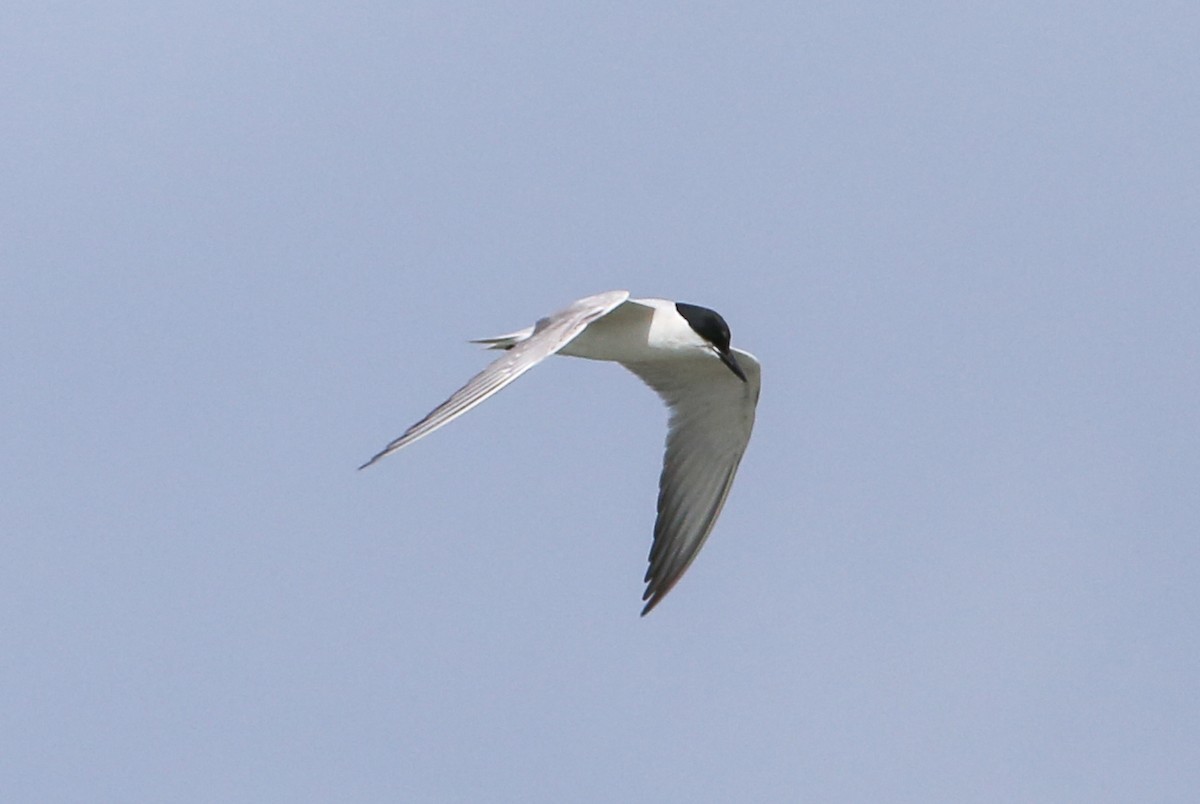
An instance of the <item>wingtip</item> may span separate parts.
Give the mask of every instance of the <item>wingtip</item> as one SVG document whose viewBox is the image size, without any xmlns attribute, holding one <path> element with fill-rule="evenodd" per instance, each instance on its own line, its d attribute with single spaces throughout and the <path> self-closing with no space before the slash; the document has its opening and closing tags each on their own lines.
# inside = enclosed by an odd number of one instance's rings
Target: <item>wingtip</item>
<svg viewBox="0 0 1200 804">
<path fill-rule="evenodd" d="M 640 614 L 640 617 L 644 617 L 654 609 L 662 599 L 663 595 L 653 593 L 651 590 L 647 590 L 642 599 L 646 602 Z"/>
<path fill-rule="evenodd" d="M 373 465 L 389 453 L 389 450 L 385 450 L 371 457 L 369 460 L 357 467 L 357 471 L 360 471 Z"/>
</svg>

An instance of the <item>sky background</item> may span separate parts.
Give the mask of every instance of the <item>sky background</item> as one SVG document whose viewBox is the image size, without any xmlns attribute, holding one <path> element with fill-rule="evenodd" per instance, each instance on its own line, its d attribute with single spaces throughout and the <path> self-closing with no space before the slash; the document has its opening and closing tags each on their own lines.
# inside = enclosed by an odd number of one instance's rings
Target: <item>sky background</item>
<svg viewBox="0 0 1200 804">
<path fill-rule="evenodd" d="M 1196 801 L 1200 774 L 1200 13 L 1194 3 L 1045 2 L 900 4 L 10 3 L 0 15 L 0 799 L 7 801 L 897 801 Z M 723 517 L 696 564 L 657 610 L 638 619 L 666 418 L 657 398 L 618 366 L 556 358 L 437 435 L 362 473 L 354 469 L 488 361 L 465 340 L 518 329 L 580 297 L 616 287 L 716 307 L 765 371 L 756 431 Z"/>
</svg>

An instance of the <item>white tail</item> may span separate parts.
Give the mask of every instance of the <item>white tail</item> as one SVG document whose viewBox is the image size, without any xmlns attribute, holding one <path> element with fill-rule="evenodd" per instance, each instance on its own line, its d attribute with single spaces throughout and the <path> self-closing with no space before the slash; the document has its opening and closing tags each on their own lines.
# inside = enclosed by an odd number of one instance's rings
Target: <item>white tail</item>
<svg viewBox="0 0 1200 804">
<path fill-rule="evenodd" d="M 469 342 L 482 345 L 488 349 L 497 349 L 506 350 L 527 339 L 534 333 L 534 327 L 531 326 L 521 330 L 503 335 L 480 339 L 475 339 Z"/>
</svg>

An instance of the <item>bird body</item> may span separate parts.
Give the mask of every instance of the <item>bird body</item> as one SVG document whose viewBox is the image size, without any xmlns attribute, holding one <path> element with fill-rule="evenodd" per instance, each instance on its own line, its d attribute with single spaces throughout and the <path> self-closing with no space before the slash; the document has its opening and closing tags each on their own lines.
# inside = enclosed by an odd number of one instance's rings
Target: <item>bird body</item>
<svg viewBox="0 0 1200 804">
<path fill-rule="evenodd" d="M 475 341 L 489 348 L 506 351 L 468 383 L 359 468 L 365 467 L 436 430 L 476 406 L 552 354 L 621 363 L 656 391 L 671 409 L 667 445 L 660 482 L 657 517 L 647 573 L 643 615 L 649 612 L 678 581 L 710 534 L 728 494 L 751 433 L 760 389 L 761 371 L 757 358 L 730 346 L 730 332 L 723 318 L 708 308 L 658 298 L 630 299 L 628 291 L 612 291 L 584 298 L 520 331 Z"/>
</svg>

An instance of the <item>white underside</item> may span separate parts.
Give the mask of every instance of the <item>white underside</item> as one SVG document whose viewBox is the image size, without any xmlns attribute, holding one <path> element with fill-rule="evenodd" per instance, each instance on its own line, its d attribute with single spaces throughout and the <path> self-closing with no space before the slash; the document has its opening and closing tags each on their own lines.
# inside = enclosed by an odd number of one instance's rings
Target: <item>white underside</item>
<svg viewBox="0 0 1200 804">
<path fill-rule="evenodd" d="M 724 504 L 752 430 L 760 385 L 760 364 L 751 354 L 732 349 L 747 378 L 743 382 L 723 364 L 712 345 L 699 336 L 679 313 L 674 302 L 660 299 L 629 299 L 626 291 L 612 291 L 580 300 L 524 330 L 478 341 L 504 353 L 445 401 L 372 458 L 365 466 L 431 433 L 481 403 L 550 355 L 557 354 L 622 363 L 656 391 L 670 408 L 670 419 L 647 582 L 644 615 L 671 589 L 691 563 L 709 535 Z"/>
<path fill-rule="evenodd" d="M 682 353 L 693 353 L 698 357 L 710 351 L 707 344 L 692 330 L 677 312 L 673 302 L 659 299 L 630 299 L 590 324 L 557 352 L 562 355 L 623 363 L 634 363 L 667 359 L 678 359 Z"/>
</svg>

